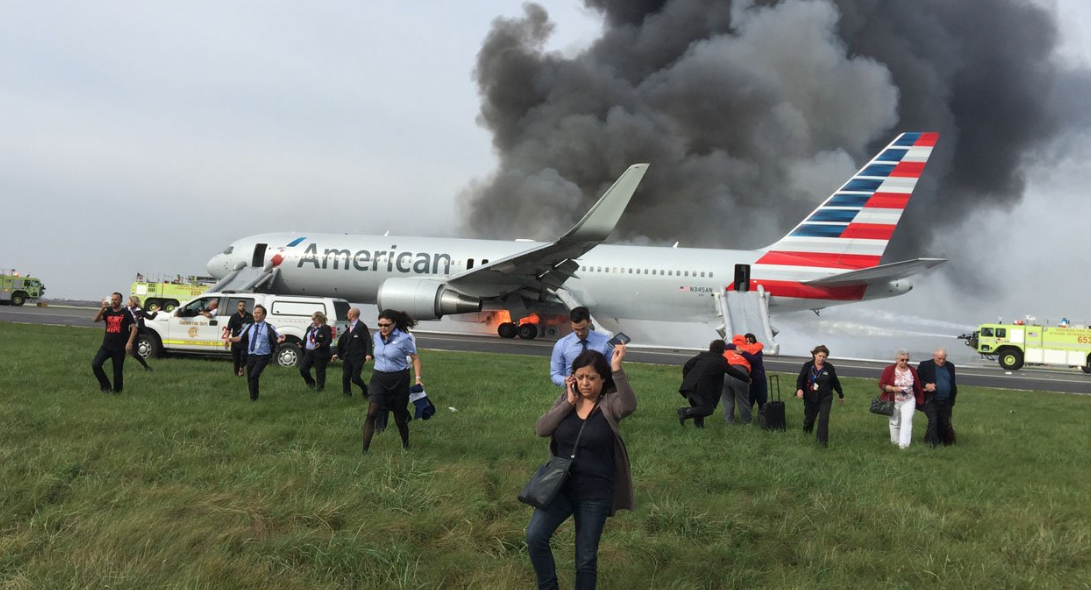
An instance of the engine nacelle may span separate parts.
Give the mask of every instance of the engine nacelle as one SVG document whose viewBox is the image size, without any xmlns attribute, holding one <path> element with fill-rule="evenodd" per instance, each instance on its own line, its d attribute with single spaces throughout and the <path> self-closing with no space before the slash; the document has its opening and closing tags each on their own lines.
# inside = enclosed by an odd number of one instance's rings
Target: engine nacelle
<svg viewBox="0 0 1091 590">
<path fill-rule="evenodd" d="M 383 282 L 377 293 L 377 305 L 380 310 L 392 309 L 406 312 L 415 319 L 438 319 L 444 315 L 480 312 L 483 304 L 480 299 L 468 296 L 453 290 L 435 280 L 411 278 L 391 278 Z"/>
</svg>

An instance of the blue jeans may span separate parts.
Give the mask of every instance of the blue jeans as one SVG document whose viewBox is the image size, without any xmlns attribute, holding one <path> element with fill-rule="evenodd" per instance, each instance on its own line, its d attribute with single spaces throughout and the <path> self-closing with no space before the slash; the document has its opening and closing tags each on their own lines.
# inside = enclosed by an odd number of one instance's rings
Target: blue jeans
<svg viewBox="0 0 1091 590">
<path fill-rule="evenodd" d="M 570 499 L 562 490 L 548 507 L 535 509 L 527 529 L 527 543 L 529 556 L 537 577 L 537 582 L 539 590 L 555 590 L 559 589 L 553 555 L 550 546 L 550 541 L 556 529 L 572 515 L 575 519 L 575 533 L 576 590 L 595 590 L 597 581 L 597 555 L 599 542 L 606 520 L 610 513 L 612 502 L 608 500 L 596 500 L 582 501 Z"/>
</svg>

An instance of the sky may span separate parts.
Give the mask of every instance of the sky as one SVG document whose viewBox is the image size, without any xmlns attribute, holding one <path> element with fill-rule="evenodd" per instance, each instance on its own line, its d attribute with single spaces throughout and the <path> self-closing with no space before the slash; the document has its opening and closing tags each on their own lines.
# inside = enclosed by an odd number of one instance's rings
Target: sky
<svg viewBox="0 0 1091 590">
<path fill-rule="evenodd" d="M 113 3 L 0 2 L 0 228 L 0 266 L 41 277 L 53 298 L 95 299 L 115 290 L 125 292 L 137 271 L 149 276 L 204 273 L 205 261 L 233 240 L 256 233 L 285 230 L 442 236 L 481 234 L 465 207 L 466 190 L 494 178 L 502 161 L 482 110 L 483 98 L 474 71 L 497 18 L 522 19 L 525 9 L 513 2 L 267 2 Z M 900 298 L 789 316 L 776 322 L 790 348 L 804 349 L 818 337 L 840 338 L 848 351 L 862 338 L 874 350 L 876 339 L 935 333 L 951 334 L 997 317 L 1091 320 L 1085 225 L 1091 214 L 1091 139 L 1083 132 L 1048 146 L 1029 168 L 1022 199 L 969 212 L 960 225 L 946 227 L 912 256 L 945 256 L 955 263 L 915 280 L 916 290 Z M 590 48 L 605 30 L 601 14 L 579 2 L 539 1 L 553 24 L 544 51 L 571 58 Z M 1078 0 L 1038 1 L 1055 17 L 1061 42 L 1055 59 L 1086 67 L 1091 61 L 1091 8 Z M 541 233 L 514 219 L 487 229 L 501 240 Z M 797 220 L 760 221 L 754 224 L 773 242 Z M 835 189 L 840 178 L 828 173 L 830 183 L 813 204 Z M 733 246 L 729 243 L 688 243 L 684 246 Z M 672 243 L 671 236 L 657 236 L 651 243 Z M 968 265 L 975 271 L 972 282 L 963 276 Z"/>
</svg>

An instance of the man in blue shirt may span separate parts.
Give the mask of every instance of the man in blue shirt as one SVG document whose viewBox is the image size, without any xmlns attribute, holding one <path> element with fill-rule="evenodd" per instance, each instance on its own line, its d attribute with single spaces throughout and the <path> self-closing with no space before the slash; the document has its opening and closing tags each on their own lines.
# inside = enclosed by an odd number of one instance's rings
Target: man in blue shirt
<svg viewBox="0 0 1091 590">
<path fill-rule="evenodd" d="M 924 442 L 934 448 L 941 444 L 948 445 L 953 443 L 952 410 L 957 393 L 954 364 L 947 361 L 947 353 L 945 349 L 939 348 L 934 351 L 932 360 L 923 361 L 917 369 L 925 394 L 925 403 L 922 409 L 928 419 Z"/>
<path fill-rule="evenodd" d="M 608 363 L 611 361 L 613 348 L 607 344 L 609 337 L 605 334 L 591 330 L 589 310 L 585 307 L 581 306 L 570 310 L 571 333 L 556 342 L 552 352 L 551 363 L 551 378 L 554 385 L 559 386 L 565 386 L 567 380 L 570 375 L 572 363 L 578 355 L 587 350 L 596 350 L 604 354 Z"/>
<path fill-rule="evenodd" d="M 271 359 L 277 344 L 285 341 L 285 337 L 278 334 L 275 328 L 265 322 L 266 310 L 263 305 L 256 305 L 253 314 L 254 322 L 244 327 L 239 335 L 229 340 L 234 343 L 243 343 L 248 353 L 246 365 L 249 392 L 251 401 L 257 401 L 259 394 L 259 380 L 261 374 Z"/>
</svg>

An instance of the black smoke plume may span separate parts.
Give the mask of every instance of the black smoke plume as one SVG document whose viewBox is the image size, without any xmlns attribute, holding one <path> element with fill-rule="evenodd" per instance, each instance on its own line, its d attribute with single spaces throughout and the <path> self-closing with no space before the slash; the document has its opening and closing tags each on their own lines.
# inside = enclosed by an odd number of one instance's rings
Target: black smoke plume
<svg viewBox="0 0 1091 590">
<path fill-rule="evenodd" d="M 1068 133 L 1085 133 L 1090 122 L 1081 101 L 1091 87 L 1087 70 L 1064 65 L 1057 57 L 1058 34 L 1054 14 L 1038 5 L 1016 0 L 794 0 L 755 2 L 716 0 L 584 0 L 603 15 L 603 34 L 586 50 L 571 58 L 542 49 L 554 28 L 544 8 L 526 3 L 523 18 L 495 20 L 480 52 L 475 73 L 483 101 L 479 122 L 492 132 L 499 170 L 462 191 L 464 222 L 474 235 L 552 238 L 572 224 L 629 164 L 646 161 L 653 165 L 614 234 L 619 240 L 715 247 L 759 248 L 779 238 L 899 131 L 939 131 L 942 136 L 886 259 L 925 255 L 935 233 L 957 227 L 983 208 L 1009 208 L 1023 199 L 1027 169 Z"/>
</svg>

